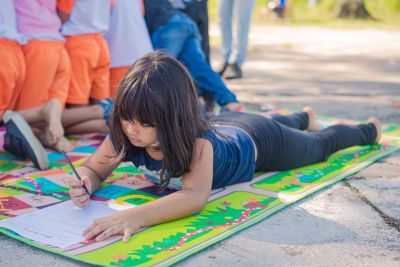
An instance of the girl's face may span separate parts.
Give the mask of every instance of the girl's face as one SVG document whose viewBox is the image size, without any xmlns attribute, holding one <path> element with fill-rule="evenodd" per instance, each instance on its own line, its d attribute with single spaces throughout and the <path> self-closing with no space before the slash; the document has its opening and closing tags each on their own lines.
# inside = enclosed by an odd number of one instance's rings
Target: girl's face
<svg viewBox="0 0 400 267">
<path fill-rule="evenodd" d="M 144 147 L 157 146 L 158 144 L 158 140 L 156 130 L 156 128 L 150 126 L 145 124 L 140 123 L 140 122 L 135 120 L 131 122 L 125 120 L 121 120 L 121 125 L 124 133 L 133 145 L 137 147 Z"/>
</svg>

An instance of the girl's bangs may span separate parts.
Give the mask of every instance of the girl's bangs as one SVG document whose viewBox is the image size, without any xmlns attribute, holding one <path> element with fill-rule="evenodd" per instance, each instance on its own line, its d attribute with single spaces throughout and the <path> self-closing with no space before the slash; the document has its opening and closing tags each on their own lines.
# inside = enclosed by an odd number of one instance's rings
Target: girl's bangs
<svg viewBox="0 0 400 267">
<path fill-rule="evenodd" d="M 120 103 L 117 112 L 123 120 L 133 122 L 133 120 L 138 121 L 143 124 L 147 124 L 152 127 L 156 127 L 159 109 L 159 101 L 157 101 L 157 96 L 151 89 L 146 86 L 141 86 L 133 90 L 127 90 L 126 93 L 121 96 Z"/>
</svg>

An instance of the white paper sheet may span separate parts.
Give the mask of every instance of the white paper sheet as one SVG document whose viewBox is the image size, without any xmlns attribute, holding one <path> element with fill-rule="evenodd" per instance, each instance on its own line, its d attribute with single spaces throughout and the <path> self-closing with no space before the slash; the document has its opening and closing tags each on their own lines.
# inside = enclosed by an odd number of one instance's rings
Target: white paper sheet
<svg viewBox="0 0 400 267">
<path fill-rule="evenodd" d="M 82 236 L 82 232 L 92 224 L 94 219 L 110 215 L 116 211 L 99 202 L 95 201 L 91 201 L 89 205 L 82 209 L 76 208 L 71 200 L 59 204 L 16 217 L 2 220 L 0 222 L 0 226 L 11 230 L 26 238 L 45 244 L 61 248 L 65 248 L 71 245 L 84 241 L 86 239 Z"/>
</svg>

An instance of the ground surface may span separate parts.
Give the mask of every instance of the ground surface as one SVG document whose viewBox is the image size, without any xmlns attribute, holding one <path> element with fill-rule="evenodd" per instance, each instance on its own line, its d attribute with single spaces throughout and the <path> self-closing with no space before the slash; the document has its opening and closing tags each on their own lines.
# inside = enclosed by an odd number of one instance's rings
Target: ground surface
<svg viewBox="0 0 400 267">
<path fill-rule="evenodd" d="M 319 114 L 362 120 L 372 115 L 379 117 L 385 123 L 400 123 L 400 32 L 369 30 L 338 30 L 304 27 L 253 27 L 250 37 L 250 51 L 244 67 L 244 79 L 227 83 L 248 108 L 257 108 L 261 103 L 283 108 L 299 109 L 305 105 L 313 105 Z M 177 266 L 380 266 L 400 266 L 400 152 L 378 162 L 358 173 L 279 212 L 273 216 L 181 262 Z M 33 248 L 0 234 L 0 266 L 86 266 L 77 262 Z M 212 66 L 217 67 L 219 63 L 218 50 L 214 49 Z M 212 27 L 211 36 L 218 32 Z"/>
</svg>

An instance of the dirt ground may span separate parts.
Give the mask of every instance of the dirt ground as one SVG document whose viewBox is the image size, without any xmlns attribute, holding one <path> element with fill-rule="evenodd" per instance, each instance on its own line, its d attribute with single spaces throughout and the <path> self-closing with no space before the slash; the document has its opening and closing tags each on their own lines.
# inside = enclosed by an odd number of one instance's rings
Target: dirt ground
<svg viewBox="0 0 400 267">
<path fill-rule="evenodd" d="M 230 88 L 236 92 L 241 101 L 253 104 L 274 104 L 278 107 L 298 109 L 305 105 L 311 105 L 315 107 L 318 113 L 322 114 L 363 120 L 372 115 L 377 116 L 385 122 L 392 123 L 400 123 L 400 111 L 398 103 L 400 102 L 400 32 L 395 32 L 375 30 L 341 30 L 310 27 L 264 27 L 258 26 L 252 28 L 250 36 L 249 54 L 243 68 L 245 79 L 227 82 Z M 220 55 L 216 46 L 212 55 L 213 66 L 217 67 L 220 63 Z M 210 32 L 218 44 L 218 31 L 215 27 Z"/>
</svg>

